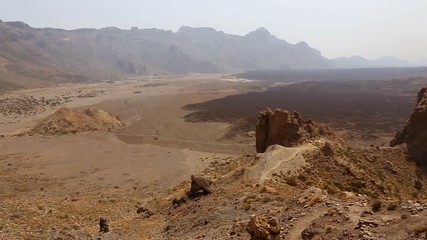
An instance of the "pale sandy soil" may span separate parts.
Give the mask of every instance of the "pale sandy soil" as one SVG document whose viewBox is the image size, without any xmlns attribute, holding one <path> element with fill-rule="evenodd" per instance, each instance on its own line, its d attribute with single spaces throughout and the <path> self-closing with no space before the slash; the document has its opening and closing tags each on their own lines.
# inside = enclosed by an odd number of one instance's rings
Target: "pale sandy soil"
<svg viewBox="0 0 427 240">
<path fill-rule="evenodd" d="M 41 119 L 63 106 L 77 108 L 91 107 L 105 110 L 120 117 L 127 124 L 125 128 L 111 132 L 96 132 L 62 136 L 0 137 L 0 203 L 0 216 L 0 239 L 9 238 L 15 234 L 17 224 L 27 229 L 30 236 L 35 234 L 34 226 L 13 215 L 16 213 L 21 216 L 34 214 L 34 205 L 48 206 L 55 212 L 64 207 L 63 201 L 76 196 L 87 200 L 87 205 L 96 204 L 97 196 L 102 193 L 109 194 L 125 193 L 129 198 L 138 196 L 140 202 L 148 201 L 155 194 L 168 189 L 189 178 L 191 174 L 197 174 L 214 160 L 234 158 L 252 151 L 253 138 L 239 144 L 223 139 L 228 125 L 223 123 L 192 123 L 184 121 L 184 117 L 188 112 L 181 108 L 186 105 L 248 91 L 250 82 L 234 81 L 219 81 L 220 75 L 192 75 L 164 78 L 128 80 L 123 82 L 67 85 L 57 87 L 25 90 L 0 95 L 0 99 L 32 96 L 36 99 L 61 98 L 67 97 L 68 101 L 61 101 L 57 106 L 44 106 L 35 113 L 25 114 L 0 115 L 0 132 L 4 135 L 34 126 Z M 85 232 L 96 233 L 96 215 L 102 210 L 92 212 L 90 220 L 79 220 L 81 226 L 90 225 Z M 45 222 L 53 216 L 40 215 L 38 222 Z M 25 238 L 25 232 L 18 236 Z"/>
<path fill-rule="evenodd" d="M 96 184 L 105 185 L 109 184 L 113 185 L 131 181 L 142 182 L 146 184 L 153 183 L 153 179 L 169 186 L 182 180 L 178 175 L 188 176 L 206 166 L 207 162 L 202 162 L 198 159 L 221 153 L 226 156 L 237 156 L 244 150 L 252 148 L 246 144 L 237 144 L 222 138 L 229 125 L 222 123 L 188 123 L 182 118 L 189 112 L 182 109 L 185 105 L 246 91 L 245 82 L 231 82 L 218 81 L 219 75 L 196 75 L 194 76 L 178 76 L 173 78 L 133 80 L 114 83 L 105 83 L 66 85 L 51 88 L 33 89 L 13 92 L 2 95 L 0 98 L 27 96 L 50 98 L 63 95 L 70 96 L 97 91 L 102 93 L 92 97 L 82 98 L 74 98 L 69 102 L 26 116 L 15 115 L 9 116 L 0 116 L 0 132 L 7 133 L 34 126 L 40 119 L 52 113 L 61 106 L 80 108 L 92 107 L 105 110 L 120 117 L 127 125 L 124 129 L 109 133 L 87 133 L 65 136 L 31 137 L 8 137 L 0 139 L 1 156 L 13 154 L 21 156 L 27 159 L 21 164 L 27 164 L 33 171 L 42 173 L 48 171 L 50 176 L 57 178 L 71 178 L 95 171 L 97 174 L 89 174 L 93 179 L 106 178 L 109 182 L 96 181 Z M 7 119 L 13 119 L 13 122 L 7 123 Z"/>
<path fill-rule="evenodd" d="M 306 163 L 306 162 L 302 154 L 304 151 L 313 150 L 314 146 L 310 144 L 300 146 L 296 147 L 284 147 L 279 145 L 275 145 L 271 146 L 267 149 L 265 153 L 259 155 L 259 162 L 250 169 L 259 175 L 258 179 L 260 184 L 264 183 L 267 180 L 271 180 L 272 174 L 281 172 L 286 173 L 295 172 L 302 168 Z"/>
</svg>

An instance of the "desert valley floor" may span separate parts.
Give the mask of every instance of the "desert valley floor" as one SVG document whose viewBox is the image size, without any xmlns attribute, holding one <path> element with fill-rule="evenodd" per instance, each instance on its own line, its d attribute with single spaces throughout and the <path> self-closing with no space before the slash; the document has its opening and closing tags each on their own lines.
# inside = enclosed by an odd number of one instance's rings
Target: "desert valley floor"
<svg viewBox="0 0 427 240">
<path fill-rule="evenodd" d="M 95 220 L 94 224 L 81 227 L 89 233 L 97 233 L 96 219 L 102 215 L 111 215 L 111 218 L 130 218 L 132 214 L 123 212 L 112 213 L 110 205 L 125 204 L 129 210 L 133 210 L 133 206 L 151 200 L 153 196 L 172 187 L 209 166 L 210 162 L 238 157 L 244 152 L 253 152 L 253 141 L 233 142 L 222 138 L 229 125 L 222 123 L 191 123 L 184 120 L 187 111 L 181 109 L 186 105 L 243 92 L 248 90 L 248 84 L 237 81 L 222 80 L 217 81 L 221 76 L 208 76 L 199 75 L 192 77 L 179 77 L 131 80 L 115 83 L 101 83 L 73 85 L 18 91 L 3 95 L 1 100 L 11 102 L 1 110 L 10 111 L 10 115 L 2 114 L 0 120 L 0 132 L 6 137 L 0 138 L 1 200 L 0 238 L 27 236 L 32 231 L 41 231 L 47 224 L 59 228 L 76 228 L 86 219 Z M 13 137 L 8 136 L 35 125 L 39 119 L 47 116 L 63 106 L 77 108 L 85 108 L 90 107 L 102 109 L 119 116 L 127 126 L 117 131 L 84 133 L 68 135 Z M 75 218 L 74 226 L 58 226 L 56 218 Z M 32 98 L 34 106 L 29 107 L 23 103 L 23 98 Z M 14 213 L 19 221 L 7 220 Z"/>
</svg>

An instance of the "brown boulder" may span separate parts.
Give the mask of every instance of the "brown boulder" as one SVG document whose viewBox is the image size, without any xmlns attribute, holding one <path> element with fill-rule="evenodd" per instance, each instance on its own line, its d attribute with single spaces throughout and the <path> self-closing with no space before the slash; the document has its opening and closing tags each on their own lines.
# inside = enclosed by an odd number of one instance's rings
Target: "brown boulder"
<svg viewBox="0 0 427 240">
<path fill-rule="evenodd" d="M 101 232 L 106 233 L 110 231 L 109 227 L 109 223 L 107 219 L 103 218 L 100 218 L 99 224 L 100 228 L 99 232 Z"/>
<path fill-rule="evenodd" d="M 394 146 L 405 143 L 409 154 L 411 158 L 420 163 L 427 163 L 427 87 L 424 87 L 419 91 L 416 105 L 410 117 L 402 131 L 398 132 L 393 140 L 390 142 L 390 146 Z"/>
<path fill-rule="evenodd" d="M 290 147 L 304 143 L 311 139 L 323 136 L 334 136 L 328 125 L 316 123 L 310 120 L 306 121 L 303 120 L 298 112 L 291 112 L 281 109 L 271 110 L 269 108 L 260 112 L 256 127 L 256 148 L 258 153 L 264 152 L 270 145 L 278 144 L 286 147 Z"/>
<path fill-rule="evenodd" d="M 324 146 L 320 149 L 324 156 L 331 157 L 335 156 L 334 155 L 334 151 L 331 144 L 332 143 L 326 142 Z"/>
<path fill-rule="evenodd" d="M 251 240 L 275 240 L 279 239 L 280 235 L 280 226 L 279 222 L 277 218 L 266 218 L 258 216 L 252 216 L 249 222 L 246 230 L 251 236 Z"/>
<path fill-rule="evenodd" d="M 260 191 L 260 193 L 267 193 L 274 194 L 278 194 L 278 190 L 276 188 L 265 185 L 265 187 L 264 185 Z"/>
<path fill-rule="evenodd" d="M 191 187 L 189 191 L 187 192 L 187 196 L 191 198 L 195 198 L 199 196 L 210 194 L 212 193 L 212 192 L 209 187 L 211 182 L 210 181 L 198 176 L 192 175 L 191 176 Z"/>
<path fill-rule="evenodd" d="M 316 229 L 312 227 L 309 227 L 305 229 L 301 232 L 301 238 L 304 240 L 309 240 L 318 239 L 322 239 L 319 236 L 319 231 Z"/>
</svg>

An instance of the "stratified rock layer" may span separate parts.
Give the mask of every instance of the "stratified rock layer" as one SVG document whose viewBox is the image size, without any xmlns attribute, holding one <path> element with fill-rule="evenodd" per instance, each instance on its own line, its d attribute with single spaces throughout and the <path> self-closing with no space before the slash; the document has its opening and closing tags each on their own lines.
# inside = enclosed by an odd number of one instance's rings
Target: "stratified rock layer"
<svg viewBox="0 0 427 240">
<path fill-rule="evenodd" d="M 291 112 L 281 109 L 272 110 L 268 108 L 260 113 L 256 127 L 256 148 L 258 153 L 264 152 L 270 145 L 278 144 L 286 147 L 290 147 L 304 143 L 311 139 L 323 136 L 334 136 L 328 125 L 316 123 L 310 120 L 306 121 L 303 120 L 298 112 Z"/>
<path fill-rule="evenodd" d="M 408 152 L 411 158 L 418 162 L 423 163 L 427 163 L 427 87 L 424 87 L 419 91 L 416 105 L 410 117 L 402 131 L 398 132 L 395 137 L 390 143 L 390 146 L 394 146 L 405 143 L 407 147 Z"/>
</svg>

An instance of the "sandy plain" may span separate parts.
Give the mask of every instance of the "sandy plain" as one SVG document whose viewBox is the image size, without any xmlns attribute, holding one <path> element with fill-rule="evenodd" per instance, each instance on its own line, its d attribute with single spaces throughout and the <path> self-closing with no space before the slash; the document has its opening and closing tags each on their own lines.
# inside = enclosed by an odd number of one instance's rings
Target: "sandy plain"
<svg viewBox="0 0 427 240">
<path fill-rule="evenodd" d="M 238 157 L 248 152 L 253 152 L 253 138 L 242 138 L 239 143 L 223 138 L 229 125 L 224 123 L 195 123 L 185 121 L 184 116 L 189 112 L 182 109 L 185 105 L 209 100 L 248 91 L 249 87 L 260 83 L 225 79 L 220 75 L 190 75 L 134 79 L 111 83 L 76 84 L 45 88 L 15 91 L 1 95 L 2 111 L 0 115 L 0 204 L 0 239 L 15 238 L 19 239 L 34 236 L 45 238 L 54 237 L 59 229 L 70 228 L 82 234 L 97 234 L 96 220 L 103 215 L 107 215 L 111 218 L 119 218 L 120 213 L 113 213 L 109 205 L 131 204 L 135 205 L 149 201 L 154 195 L 174 186 L 205 168 L 213 161 Z M 105 110 L 120 117 L 127 127 L 109 132 L 95 132 L 56 136 L 13 136 L 16 132 L 21 132 L 35 125 L 39 121 L 61 107 L 69 107 L 83 109 L 90 107 Z M 27 110 L 26 105 L 35 105 Z"/>
</svg>

